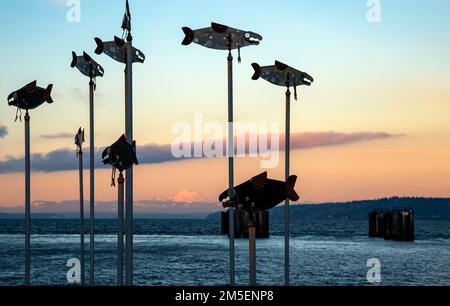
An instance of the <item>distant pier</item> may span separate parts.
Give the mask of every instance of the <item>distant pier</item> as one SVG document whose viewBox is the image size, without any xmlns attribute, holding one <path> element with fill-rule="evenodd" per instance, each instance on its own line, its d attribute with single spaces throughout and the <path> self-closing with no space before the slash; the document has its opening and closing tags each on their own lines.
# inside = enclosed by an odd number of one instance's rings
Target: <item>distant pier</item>
<svg viewBox="0 0 450 306">
<path fill-rule="evenodd" d="M 369 237 L 374 238 L 378 237 L 386 240 L 403 241 L 415 241 L 414 216 L 414 211 L 411 209 L 392 209 L 394 210 L 387 211 L 375 210 L 369 213 Z"/>
<path fill-rule="evenodd" d="M 269 211 L 261 211 L 255 213 L 255 218 L 256 238 L 270 238 L 269 223 Z M 241 209 L 236 209 L 235 216 L 235 238 L 248 238 L 248 227 L 249 213 Z M 229 235 L 229 211 L 227 210 L 221 213 L 221 235 Z"/>
</svg>

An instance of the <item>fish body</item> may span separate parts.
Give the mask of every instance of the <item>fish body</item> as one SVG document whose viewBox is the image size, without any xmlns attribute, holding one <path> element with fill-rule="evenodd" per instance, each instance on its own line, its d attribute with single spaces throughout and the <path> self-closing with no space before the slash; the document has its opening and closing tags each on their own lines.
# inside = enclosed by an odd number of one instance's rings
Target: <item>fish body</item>
<svg viewBox="0 0 450 306">
<path fill-rule="evenodd" d="M 103 67 L 93 60 L 87 53 L 83 52 L 83 56 L 77 56 L 75 52 L 72 52 L 72 58 L 71 67 L 74 68 L 76 67 L 82 74 L 90 78 L 103 77 L 104 73 L 104 71 Z"/>
<path fill-rule="evenodd" d="M 212 23 L 211 27 L 193 30 L 188 27 L 183 27 L 182 29 L 185 35 L 182 45 L 188 45 L 193 42 L 200 45 L 211 49 L 226 50 L 239 49 L 248 46 L 255 45 L 259 45 L 261 40 L 263 39 L 262 36 L 254 32 L 241 30 L 216 23 Z"/>
<path fill-rule="evenodd" d="M 104 53 L 113 59 L 121 63 L 127 64 L 127 49 L 126 42 L 122 39 L 115 36 L 113 41 L 104 42 L 99 38 L 95 38 L 96 43 L 97 47 L 95 51 L 96 54 L 100 55 Z M 145 59 L 145 55 L 139 50 L 133 47 L 132 48 L 132 52 L 133 56 L 132 61 L 134 63 L 144 63 Z"/>
<path fill-rule="evenodd" d="M 80 149 L 85 141 L 85 131 L 80 127 L 75 137 L 75 145 L 77 145 Z"/>
<path fill-rule="evenodd" d="M 295 175 L 288 178 L 287 182 L 280 181 L 269 179 L 267 177 L 267 172 L 261 173 L 263 174 L 258 175 L 234 188 L 235 194 L 230 200 L 228 189 L 219 196 L 219 201 L 222 202 L 224 207 L 228 207 L 237 204 L 237 207 L 247 211 L 263 211 L 271 209 L 287 199 L 294 201 L 298 201 L 299 197 L 294 189 L 297 178 Z"/>
<path fill-rule="evenodd" d="M 54 102 L 51 96 L 53 86 L 51 83 L 47 88 L 43 88 L 36 86 L 37 82 L 34 81 L 29 84 L 18 90 L 12 93 L 8 97 L 8 106 L 14 106 L 20 109 L 27 110 L 31 110 L 36 108 L 40 106 L 46 102 L 50 104 Z"/>
<path fill-rule="evenodd" d="M 104 165 L 110 165 L 122 172 L 131 168 L 134 164 L 138 165 L 138 162 L 136 154 L 136 142 L 133 142 L 133 144 L 128 143 L 124 134 L 114 144 L 106 148 L 102 155 Z"/>
<path fill-rule="evenodd" d="M 294 87 L 303 85 L 310 86 L 314 81 L 313 77 L 306 73 L 293 68 L 276 60 L 275 65 L 262 67 L 256 63 L 253 63 L 252 66 L 254 70 L 253 80 L 257 80 L 261 78 L 275 85 L 282 86 Z"/>
</svg>

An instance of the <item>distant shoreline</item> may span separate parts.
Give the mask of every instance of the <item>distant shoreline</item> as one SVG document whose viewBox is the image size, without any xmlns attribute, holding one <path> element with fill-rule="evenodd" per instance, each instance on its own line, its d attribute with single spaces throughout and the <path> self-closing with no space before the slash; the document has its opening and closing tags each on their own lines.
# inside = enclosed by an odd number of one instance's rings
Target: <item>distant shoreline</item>
<svg viewBox="0 0 450 306">
<path fill-rule="evenodd" d="M 303 222 L 321 220 L 367 220 L 367 216 L 369 212 L 375 209 L 385 210 L 395 208 L 409 208 L 414 209 L 416 220 L 445 220 L 450 221 L 450 198 L 431 198 L 409 197 L 392 197 L 374 200 L 368 200 L 334 203 L 308 204 L 297 204 L 291 206 L 291 219 Z M 216 212 L 208 212 L 179 213 L 139 212 L 135 212 L 135 219 L 192 219 L 220 221 L 220 211 Z M 56 213 L 46 212 L 36 212 L 31 214 L 33 219 L 79 219 L 79 212 L 60 212 Z M 270 220 L 275 221 L 284 219 L 284 208 L 282 203 L 272 210 L 270 214 Z M 18 211 L 10 212 L 2 212 L 0 207 L 0 220 L 5 219 L 23 219 L 23 213 Z M 116 213 L 96 211 L 96 218 L 101 219 L 116 219 Z"/>
</svg>

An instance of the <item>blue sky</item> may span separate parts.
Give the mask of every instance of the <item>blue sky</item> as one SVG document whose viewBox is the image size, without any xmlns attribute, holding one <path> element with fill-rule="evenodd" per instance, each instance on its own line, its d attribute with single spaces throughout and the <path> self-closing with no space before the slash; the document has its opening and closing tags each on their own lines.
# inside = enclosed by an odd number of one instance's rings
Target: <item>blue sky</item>
<svg viewBox="0 0 450 306">
<path fill-rule="evenodd" d="M 437 154 L 439 148 L 450 148 L 448 141 L 450 105 L 450 0 L 382 0 L 381 23 L 369 23 L 366 18 L 367 11 L 366 0 L 271 0 L 213 0 L 130 0 L 133 18 L 134 45 L 146 54 L 146 63 L 134 65 L 135 137 L 139 144 L 169 144 L 173 138 L 170 127 L 177 121 L 192 122 L 194 114 L 202 114 L 205 120 L 226 121 L 226 54 L 192 45 L 185 47 L 180 44 L 184 36 L 180 27 L 187 26 L 195 29 L 207 26 L 213 21 L 260 33 L 264 38 L 260 46 L 242 49 L 242 64 L 235 64 L 235 118 L 240 121 L 257 120 L 284 123 L 283 90 L 264 83 L 249 80 L 253 73 L 250 63 L 270 64 L 277 59 L 311 74 L 317 80 L 311 88 L 302 88 L 299 94 L 301 102 L 293 107 L 292 132 L 338 131 L 343 133 L 362 132 L 384 132 L 395 135 L 407 135 L 406 140 L 382 144 L 373 151 L 395 147 L 431 148 Z M 121 35 L 120 27 L 124 10 L 124 0 L 81 0 L 81 23 L 69 23 L 66 18 L 67 8 L 64 0 L 17 0 L 0 2 L 3 44 L 0 53 L 0 95 L 4 102 L 0 104 L 0 126 L 9 133 L 0 140 L 0 161 L 8 156 L 21 156 L 23 152 L 23 126 L 13 123 L 15 110 L 7 106 L 5 100 L 9 93 L 36 79 L 41 87 L 54 83 L 54 105 L 46 105 L 32 113 L 32 150 L 44 153 L 73 146 L 71 138 L 43 138 L 42 135 L 75 133 L 79 126 L 88 126 L 87 79 L 70 66 L 72 51 L 90 53 L 106 70 L 105 78 L 99 79 L 96 97 L 96 143 L 101 147 L 112 143 L 123 131 L 123 66 L 104 56 L 94 56 L 95 36 L 108 40 Z M 430 168 L 423 161 L 424 177 L 430 177 Z M 416 164 L 421 162 L 419 151 L 409 162 Z M 440 152 L 436 160 L 445 161 L 446 152 Z M 448 165 L 436 163 L 436 167 L 448 170 Z M 396 161 L 389 160 L 386 173 Z"/>
</svg>

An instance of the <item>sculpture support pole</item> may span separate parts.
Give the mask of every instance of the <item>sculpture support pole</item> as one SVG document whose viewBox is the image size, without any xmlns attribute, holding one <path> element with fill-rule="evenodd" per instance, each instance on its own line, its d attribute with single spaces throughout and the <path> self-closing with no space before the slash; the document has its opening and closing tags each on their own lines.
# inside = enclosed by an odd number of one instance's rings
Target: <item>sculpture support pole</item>
<svg viewBox="0 0 450 306">
<path fill-rule="evenodd" d="M 85 276 L 84 253 L 84 204 L 83 171 L 83 153 L 81 149 L 81 147 L 78 153 L 79 161 L 79 181 L 80 203 L 80 259 L 81 271 L 80 282 L 81 286 L 84 286 L 85 282 Z"/>
<path fill-rule="evenodd" d="M 285 176 L 286 182 L 290 175 L 290 102 L 291 92 L 288 86 L 286 93 L 286 120 L 285 143 Z M 289 203 L 290 205 L 289 199 L 286 199 L 285 204 L 285 286 L 289 286 L 290 256 L 289 252 L 290 250 L 289 240 L 290 238 L 289 213 Z"/>
<path fill-rule="evenodd" d="M 250 216 L 253 220 L 249 221 L 248 225 L 249 229 L 249 272 L 250 286 L 256 286 L 256 230 L 255 226 L 254 217 Z M 253 216 L 255 215 L 252 212 Z"/>
<path fill-rule="evenodd" d="M 90 96 L 89 110 L 90 114 L 90 259 L 90 285 L 93 286 L 95 281 L 94 276 L 94 255 L 95 249 L 94 247 L 95 241 L 94 237 L 95 233 L 95 200 L 94 196 L 95 168 L 95 163 L 94 152 L 95 148 L 94 141 L 94 83 L 92 77 L 89 84 L 90 92 L 89 94 Z"/>
<path fill-rule="evenodd" d="M 30 175 L 30 117 L 27 109 L 25 117 L 25 285 L 28 286 L 30 285 L 30 243 L 31 221 L 31 195 L 30 182 L 31 184 Z"/>
<path fill-rule="evenodd" d="M 126 226 L 126 270 L 125 277 L 127 286 L 133 286 L 133 166 L 130 169 L 126 171 L 126 206 L 125 210 Z M 132 62 L 133 58 L 132 47 L 132 37 L 130 32 L 127 38 L 127 59 L 125 79 L 126 79 L 126 95 L 125 112 L 126 138 L 129 143 L 133 143 L 133 114 L 132 91 Z"/>
<path fill-rule="evenodd" d="M 234 195 L 234 127 L 233 120 L 234 122 L 233 113 L 233 58 L 230 50 L 227 58 L 228 64 L 228 132 L 228 147 L 229 169 L 229 195 L 231 199 Z M 235 225 L 235 211 L 234 207 L 229 207 L 229 254 L 230 284 L 232 287 L 235 283 L 235 251 L 234 247 Z"/>
<path fill-rule="evenodd" d="M 124 248 L 123 233 L 124 211 L 124 177 L 121 171 L 118 181 L 118 208 L 117 231 L 118 248 L 117 269 L 117 286 L 123 286 L 123 258 Z"/>
</svg>

